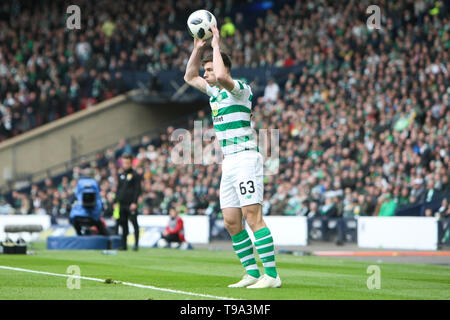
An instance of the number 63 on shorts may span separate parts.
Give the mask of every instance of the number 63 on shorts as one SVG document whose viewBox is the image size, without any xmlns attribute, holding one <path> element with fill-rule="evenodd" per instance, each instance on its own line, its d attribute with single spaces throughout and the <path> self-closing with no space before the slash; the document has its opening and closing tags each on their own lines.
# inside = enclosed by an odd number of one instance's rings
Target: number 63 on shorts
<svg viewBox="0 0 450 320">
<path fill-rule="evenodd" d="M 220 202 L 221 208 L 234 207 L 241 207 L 257 203 L 262 204 L 263 196 L 263 178 L 262 155 L 258 152 L 253 152 L 243 152 L 237 156 L 230 157 L 226 157 L 222 163 L 222 176 L 220 186 Z"/>
<path fill-rule="evenodd" d="M 246 188 L 244 184 L 244 182 L 240 182 L 239 185 L 239 187 L 241 195 L 246 195 L 247 193 L 251 194 L 255 193 L 254 182 L 255 181 L 250 180 L 246 182 L 248 187 L 249 186 L 250 186 L 248 190 Z"/>
</svg>

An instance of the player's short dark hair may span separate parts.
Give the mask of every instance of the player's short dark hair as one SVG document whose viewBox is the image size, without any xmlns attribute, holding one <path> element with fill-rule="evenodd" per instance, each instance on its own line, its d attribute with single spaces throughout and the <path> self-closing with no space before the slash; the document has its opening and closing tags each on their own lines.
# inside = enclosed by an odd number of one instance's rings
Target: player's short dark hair
<svg viewBox="0 0 450 320">
<path fill-rule="evenodd" d="M 123 159 L 128 159 L 133 160 L 133 155 L 130 153 L 123 153 L 121 157 Z"/>
<path fill-rule="evenodd" d="M 229 70 L 231 70 L 232 64 L 231 59 L 229 55 L 223 52 L 221 52 L 222 59 L 226 68 Z M 203 67 L 207 62 L 212 62 L 213 60 L 213 53 L 211 52 L 207 54 L 204 57 L 201 62 Z"/>
</svg>

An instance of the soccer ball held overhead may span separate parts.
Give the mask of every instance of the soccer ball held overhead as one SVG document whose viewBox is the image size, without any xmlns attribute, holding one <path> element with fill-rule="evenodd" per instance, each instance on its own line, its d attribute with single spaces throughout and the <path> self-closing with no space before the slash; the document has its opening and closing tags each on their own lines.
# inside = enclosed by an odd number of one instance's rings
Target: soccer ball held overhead
<svg viewBox="0 0 450 320">
<path fill-rule="evenodd" d="M 188 31 L 193 37 L 202 40 L 206 40 L 212 37 L 211 25 L 217 25 L 217 21 L 213 14 L 206 10 L 197 10 L 190 15 L 187 21 Z"/>
</svg>

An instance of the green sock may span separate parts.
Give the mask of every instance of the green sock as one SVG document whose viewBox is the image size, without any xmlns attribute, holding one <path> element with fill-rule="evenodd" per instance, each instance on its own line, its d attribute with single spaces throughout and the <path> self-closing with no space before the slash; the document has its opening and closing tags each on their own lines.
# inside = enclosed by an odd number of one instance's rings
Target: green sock
<svg viewBox="0 0 450 320">
<path fill-rule="evenodd" d="M 273 278 L 277 278 L 277 272 L 275 264 L 275 257 L 273 239 L 271 235 L 270 230 L 266 227 L 261 229 L 254 232 L 255 240 L 255 246 L 265 269 L 265 273 Z"/>
<path fill-rule="evenodd" d="M 247 274 L 252 276 L 258 278 L 260 277 L 260 273 L 255 260 L 252 242 L 246 230 L 244 229 L 239 233 L 233 236 L 232 237 L 233 247 L 236 253 L 242 264 L 246 270 Z"/>
</svg>

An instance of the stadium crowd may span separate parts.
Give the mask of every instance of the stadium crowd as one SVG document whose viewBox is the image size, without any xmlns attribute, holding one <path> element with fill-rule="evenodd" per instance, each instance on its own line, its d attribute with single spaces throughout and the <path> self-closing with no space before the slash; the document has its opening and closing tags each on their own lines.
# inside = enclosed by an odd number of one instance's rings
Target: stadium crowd
<svg viewBox="0 0 450 320">
<path fill-rule="evenodd" d="M 318 76 L 338 69 L 343 72 L 368 59 L 376 65 L 381 53 L 390 53 L 391 47 L 395 45 L 397 58 L 389 57 L 393 64 L 405 59 L 405 52 L 411 49 L 418 55 L 426 56 L 412 73 L 420 74 L 421 70 L 439 74 L 447 69 L 445 49 L 449 46 L 447 8 L 443 3 L 436 14 L 427 14 L 434 5 L 433 1 L 405 1 L 399 4 L 382 0 L 379 5 L 387 11 L 386 27 L 383 31 L 368 33 L 365 24 L 365 6 L 364 2 L 345 1 L 329 3 L 325 1 L 287 1 L 278 13 L 268 9 L 265 16 L 245 17 L 243 13 L 232 9 L 239 6 L 231 0 L 214 2 L 205 0 L 189 1 L 94 1 L 81 0 L 76 2 L 82 10 L 81 30 L 66 29 L 66 10 L 71 1 L 15 1 L 6 1 L 0 5 L 0 141 L 95 104 L 127 90 L 127 84 L 123 82 L 121 70 L 139 70 L 153 73 L 164 70 L 185 68 L 193 41 L 186 31 L 187 7 L 206 8 L 215 14 L 222 29 L 225 48 L 233 48 L 233 66 L 238 67 L 290 66 L 304 64 L 309 64 L 308 73 Z M 443 83 L 436 79 L 441 92 Z"/>
<path fill-rule="evenodd" d="M 353 217 L 359 215 L 389 216 L 403 208 L 439 200 L 438 208 L 427 208 L 423 214 L 450 218 L 450 181 L 450 116 L 449 57 L 450 37 L 448 7 L 428 1 L 381 2 L 386 10 L 381 30 L 369 31 L 365 26 L 366 16 L 363 2 L 296 1 L 277 12 L 268 10 L 264 18 L 259 17 L 253 30 L 244 30 L 242 14 L 238 13 L 232 19 L 236 28 L 224 38 L 224 47 L 233 48 L 233 66 L 303 66 L 301 74 L 290 73 L 286 82 L 269 81 L 263 94 L 255 101 L 252 124 L 255 129 L 278 129 L 280 138 L 280 160 L 268 159 L 266 167 L 279 166 L 279 174 L 265 176 L 264 215 L 304 215 L 310 217 Z M 83 88 L 81 78 L 99 79 L 115 93 L 124 87 L 107 76 L 118 67 L 153 71 L 185 67 L 192 42 L 177 21 L 186 14 L 182 9 L 186 1 L 147 2 L 137 1 L 127 7 L 118 2 L 112 14 L 92 15 L 86 23 L 93 27 L 79 33 L 65 33 L 61 27 L 52 27 L 58 14 L 51 10 L 47 26 L 26 31 L 25 25 L 40 20 L 38 11 L 11 25 L 0 19 L 0 41 L 11 43 L 10 47 L 1 46 L 0 58 L 2 127 L 15 112 L 24 117 L 29 113 L 38 112 L 43 104 L 30 105 L 27 101 L 58 96 L 64 89 L 69 99 L 58 100 L 72 105 L 80 96 L 73 88 Z M 29 194 L 13 192 L 13 204 L 0 199 L 0 213 L 7 212 L 49 214 L 54 217 L 67 216 L 73 197 L 73 190 L 82 168 L 91 166 L 100 185 L 106 215 L 111 217 L 121 153 L 135 151 L 133 164 L 142 177 L 142 194 L 139 199 L 139 214 L 167 214 L 172 206 L 180 213 L 193 214 L 220 215 L 219 201 L 220 165 L 178 165 L 170 161 L 174 143 L 170 138 L 174 128 L 169 127 L 156 138 L 144 136 L 139 146 L 131 146 L 123 139 L 116 148 L 100 152 L 96 160 L 76 167 L 57 184 L 49 177 L 42 188 L 33 185 Z M 230 1 L 212 3 L 196 1 L 220 17 L 230 12 Z M 213 128 L 209 113 L 202 110 L 188 123 L 193 129 L 193 120 L 202 120 L 205 128 Z M 91 11 L 101 1 L 87 4 Z M 14 10 L 4 3 L 3 10 Z M 29 53 L 20 55 L 19 47 Z M 47 41 L 50 37 L 61 41 Z M 56 103 L 47 105 L 65 107 Z M 85 49 L 77 48 L 84 43 Z"/>
<path fill-rule="evenodd" d="M 23 1 L 13 0 L 0 3 L 0 142 L 39 126 L 70 114 L 127 91 L 128 85 L 123 81 L 122 72 L 134 70 L 153 72 L 184 67 L 187 61 L 192 39 L 186 31 L 185 22 L 188 16 L 186 8 L 194 6 L 208 8 L 219 18 L 230 12 L 233 1 L 215 2 L 213 7 L 212 1 L 148 1 L 144 0 L 128 1 L 97 1 L 81 0 L 75 1 L 81 11 L 81 29 L 70 30 L 66 28 L 67 9 L 74 1 Z"/>
</svg>

